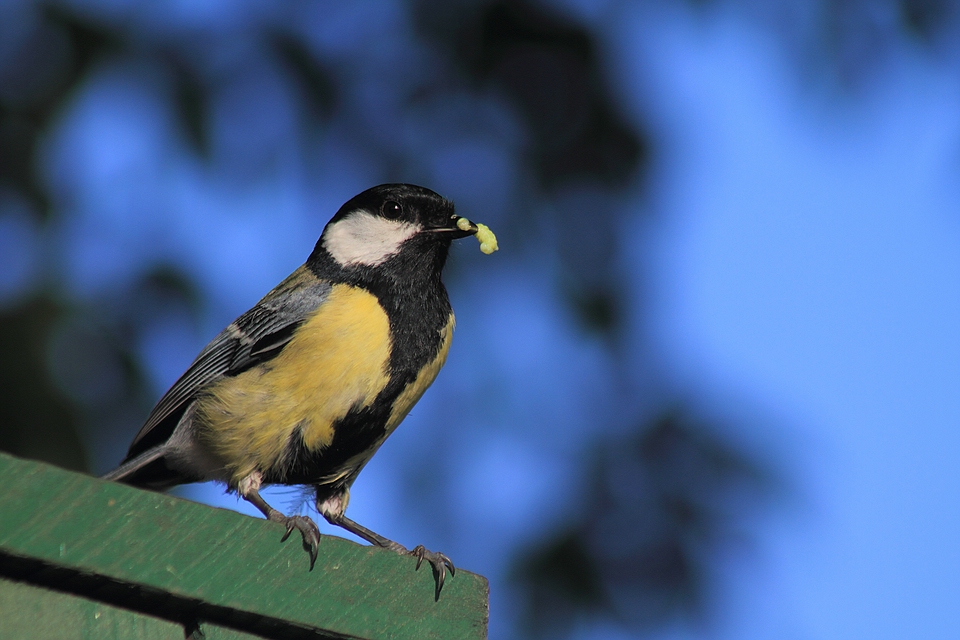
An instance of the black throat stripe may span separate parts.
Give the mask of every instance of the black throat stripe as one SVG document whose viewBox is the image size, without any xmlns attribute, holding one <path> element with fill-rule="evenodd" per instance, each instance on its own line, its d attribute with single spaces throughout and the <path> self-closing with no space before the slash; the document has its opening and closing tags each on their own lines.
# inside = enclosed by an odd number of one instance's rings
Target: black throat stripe
<svg viewBox="0 0 960 640">
<path fill-rule="evenodd" d="M 373 403 L 365 407 L 353 409 L 334 424 L 334 436 L 330 445 L 320 451 L 309 451 L 305 447 L 298 431 L 292 437 L 283 456 L 285 464 L 263 479 L 268 482 L 280 481 L 272 475 L 282 476 L 283 482 L 295 484 L 317 484 L 319 479 L 336 475 L 343 471 L 350 461 L 367 452 L 371 453 L 383 440 L 395 401 L 404 389 L 415 380 L 422 369 L 435 360 L 442 346 L 445 330 L 452 313 L 448 295 L 439 275 L 446 257 L 446 247 L 440 256 L 430 256 L 440 264 L 421 264 L 425 256 L 411 251 L 412 259 L 399 255 L 375 269 L 367 267 L 347 270 L 332 264 L 307 264 L 321 278 L 364 288 L 376 297 L 387 316 L 391 332 L 391 348 L 389 366 L 389 381 Z M 334 484 L 349 486 L 356 473 L 350 473 Z M 392 274 L 414 274 L 402 279 Z"/>
</svg>

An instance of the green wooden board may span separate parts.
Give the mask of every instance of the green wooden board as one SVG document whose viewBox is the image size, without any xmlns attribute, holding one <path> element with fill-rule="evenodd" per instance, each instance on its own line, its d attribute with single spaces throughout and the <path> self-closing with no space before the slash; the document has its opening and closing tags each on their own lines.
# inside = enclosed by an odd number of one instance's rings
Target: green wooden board
<svg viewBox="0 0 960 640">
<path fill-rule="evenodd" d="M 23 583 L 0 579 L 0 638 L 8 639 L 19 638 L 38 640 L 87 640 L 95 638 L 102 640 L 152 639 L 157 640 L 184 640 L 184 629 L 180 624 L 140 614 L 80 597 L 61 593 Z"/>
<path fill-rule="evenodd" d="M 0 576 L 85 596 L 93 600 L 186 623 L 192 620 L 265 637 L 304 638 L 486 638 L 489 587 L 484 577 L 461 570 L 447 580 L 439 600 L 435 600 L 435 581 L 428 565 L 415 572 L 415 559 L 324 535 L 314 571 L 308 571 L 309 559 L 296 534 L 281 545 L 284 528 L 277 524 L 159 494 L 103 481 L 43 464 L 0 455 Z"/>
</svg>

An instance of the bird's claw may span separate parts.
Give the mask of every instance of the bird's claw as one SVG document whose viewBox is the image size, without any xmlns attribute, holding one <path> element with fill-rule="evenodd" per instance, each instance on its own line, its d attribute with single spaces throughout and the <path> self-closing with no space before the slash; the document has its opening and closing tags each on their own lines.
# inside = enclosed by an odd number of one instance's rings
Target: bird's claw
<svg viewBox="0 0 960 640">
<path fill-rule="evenodd" d="M 318 548 L 320 537 L 319 529 L 312 519 L 308 517 L 299 515 L 293 516 L 285 516 L 281 523 L 286 525 L 286 531 L 280 542 L 285 542 L 295 528 L 301 533 L 304 547 L 310 553 L 310 570 L 312 571 L 318 555 Z"/>
<path fill-rule="evenodd" d="M 440 593 L 445 581 L 447 569 L 453 577 L 456 570 L 451 560 L 445 554 L 428 551 L 423 545 L 419 545 L 412 550 L 408 550 L 402 545 L 381 536 L 346 517 L 342 512 L 328 513 L 321 507 L 320 511 L 329 522 L 346 530 L 378 547 L 389 550 L 401 555 L 413 556 L 417 558 L 417 570 L 422 564 L 423 560 L 427 560 L 432 566 L 436 585 L 435 597 L 438 601 Z"/>
<path fill-rule="evenodd" d="M 456 568 L 450 559 L 444 553 L 428 551 L 423 545 L 419 545 L 407 553 L 417 558 L 416 570 L 419 570 L 424 560 L 427 560 L 431 565 L 435 574 L 437 583 L 436 592 L 436 598 L 438 599 L 445 581 L 447 569 L 449 569 L 451 577 L 455 576 Z"/>
</svg>

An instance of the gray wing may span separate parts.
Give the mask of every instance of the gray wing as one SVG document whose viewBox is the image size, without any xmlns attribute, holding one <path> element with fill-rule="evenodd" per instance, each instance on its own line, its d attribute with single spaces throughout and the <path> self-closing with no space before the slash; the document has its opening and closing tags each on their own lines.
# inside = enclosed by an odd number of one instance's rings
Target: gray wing
<svg viewBox="0 0 960 640">
<path fill-rule="evenodd" d="M 252 308 L 229 325 L 203 349 L 188 369 L 162 397 L 133 441 L 125 460 L 129 460 L 168 439 L 188 406 L 204 388 L 222 377 L 236 375 L 279 354 L 291 338 L 294 332 L 326 298 L 332 288 L 329 283 L 319 279 L 304 267 L 300 267 Z"/>
</svg>

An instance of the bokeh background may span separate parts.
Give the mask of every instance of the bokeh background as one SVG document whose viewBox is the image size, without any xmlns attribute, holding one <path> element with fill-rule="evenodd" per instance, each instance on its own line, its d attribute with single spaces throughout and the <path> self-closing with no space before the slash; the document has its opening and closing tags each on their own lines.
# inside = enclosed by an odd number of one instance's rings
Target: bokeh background
<svg viewBox="0 0 960 640">
<path fill-rule="evenodd" d="M 95 474 L 115 466 L 152 405 L 209 339 L 305 259 L 328 218 L 352 195 L 378 182 L 422 183 L 455 200 L 460 214 L 488 223 L 499 235 L 501 252 L 484 257 L 471 239 L 457 244 L 445 275 L 459 321 L 449 363 L 435 385 L 361 476 L 353 490 L 351 517 L 408 546 L 423 543 L 492 581 L 492 638 L 955 638 L 960 570 L 960 6 L 948 0 L 411 0 L 407 2 L 3 0 L 0 11 L 0 449 Z M 188 498 L 253 513 L 221 488 L 202 485 L 179 490 Z M 289 511 L 310 508 L 293 489 L 276 489 L 270 497 Z"/>
</svg>

